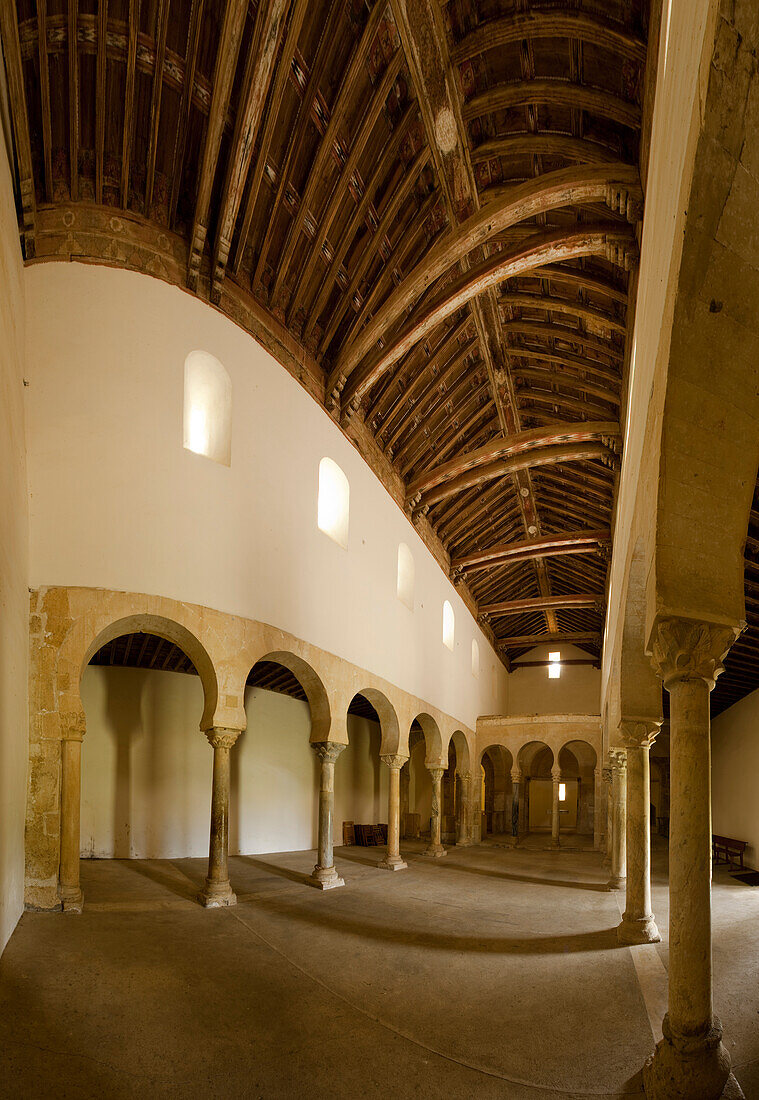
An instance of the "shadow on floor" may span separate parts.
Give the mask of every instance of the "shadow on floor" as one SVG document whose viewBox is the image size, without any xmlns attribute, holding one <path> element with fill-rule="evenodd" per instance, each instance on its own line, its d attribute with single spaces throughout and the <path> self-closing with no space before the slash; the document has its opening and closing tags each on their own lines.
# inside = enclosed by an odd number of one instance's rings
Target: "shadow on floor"
<svg viewBox="0 0 759 1100">
<path fill-rule="evenodd" d="M 236 855 L 234 859 L 250 866 L 292 881 L 305 885 L 310 884 L 311 876 L 283 866 L 265 861 L 251 856 L 240 855 Z"/>
<path fill-rule="evenodd" d="M 330 907 L 316 910 L 305 908 L 297 901 L 274 897 L 258 897 L 249 904 L 254 911 L 268 910 L 271 914 L 314 926 L 322 933 L 325 929 L 339 934 L 383 942 L 402 943 L 433 950 L 480 954 L 544 955 L 615 950 L 624 946 L 618 943 L 616 927 L 575 934 L 522 937 L 476 937 L 404 927 L 390 926 L 359 919 Z"/>
<path fill-rule="evenodd" d="M 470 865 L 457 864 L 449 859 L 444 859 L 445 866 L 450 869 L 468 874 L 473 874 L 530 884 L 543 885 L 605 893 L 609 892 L 606 884 L 567 881 L 550 878 L 540 878 L 477 867 Z"/>
<path fill-rule="evenodd" d="M 175 868 L 176 874 L 172 875 L 151 861 L 133 859 L 121 861 L 128 871 L 136 873 L 158 885 L 184 900 L 196 901 L 198 892 L 202 887 L 202 882 L 196 883 L 180 868 L 170 861 L 165 861 Z"/>
</svg>

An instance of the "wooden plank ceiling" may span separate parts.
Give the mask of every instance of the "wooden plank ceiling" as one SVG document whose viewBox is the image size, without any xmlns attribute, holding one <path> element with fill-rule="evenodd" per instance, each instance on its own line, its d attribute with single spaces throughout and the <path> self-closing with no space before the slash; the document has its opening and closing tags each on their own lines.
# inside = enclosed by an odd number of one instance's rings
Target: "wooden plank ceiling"
<svg viewBox="0 0 759 1100">
<path fill-rule="evenodd" d="M 14 124 L 20 231 L 29 262 L 71 257 L 144 271 L 191 290 L 256 335 L 325 406 L 401 503 L 509 663 L 538 642 L 575 643 L 597 656 L 601 641 L 625 388 L 626 338 L 632 316 L 642 199 L 638 163 L 646 142 L 646 0 L 240 0 L 0 0 L 0 22 Z"/>
</svg>

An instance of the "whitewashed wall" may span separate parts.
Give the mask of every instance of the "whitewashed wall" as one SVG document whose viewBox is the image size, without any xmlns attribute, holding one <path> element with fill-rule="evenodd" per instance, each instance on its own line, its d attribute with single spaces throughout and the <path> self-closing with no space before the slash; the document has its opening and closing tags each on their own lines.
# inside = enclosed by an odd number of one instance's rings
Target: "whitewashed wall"
<svg viewBox="0 0 759 1100">
<path fill-rule="evenodd" d="M 743 859 L 753 868 L 759 867 L 759 799 L 756 794 L 759 780 L 759 691 L 754 691 L 715 718 L 712 723 L 712 829 L 714 833 L 746 841 L 750 844 Z"/>
<path fill-rule="evenodd" d="M 563 661 L 574 659 L 590 659 L 588 653 L 576 647 L 567 645 L 539 646 L 521 656 L 509 677 L 508 715 L 553 714 L 600 714 L 601 671 L 591 665 L 575 666 L 563 665 L 559 679 L 549 679 L 547 666 L 518 669 L 518 662 L 547 660 L 550 652 L 558 649 Z"/>
<path fill-rule="evenodd" d="M 24 822 L 28 743 L 28 529 L 23 397 L 24 355 L 24 295 L 22 262 L 9 166 L 3 132 L 0 128 L 0 953 L 5 946 L 23 909 L 24 847 Z"/>
<path fill-rule="evenodd" d="M 136 273 L 85 265 L 48 263 L 27 269 L 29 378 L 28 411 L 32 585 L 85 585 L 165 595 L 271 623 L 381 676 L 472 727 L 479 714 L 506 710 L 507 676 L 481 631 L 401 510 L 327 414 L 266 351 L 222 315 L 179 289 Z M 183 449 L 183 384 L 185 355 L 196 348 L 215 354 L 230 373 L 233 387 L 232 466 L 224 467 Z M 350 542 L 346 552 L 316 527 L 318 465 L 324 455 L 336 460 L 351 482 Z M 402 540 L 412 549 L 416 568 L 415 608 L 412 613 L 396 596 L 397 549 Z M 454 652 L 442 644 L 442 604 L 449 599 L 457 620 Z M 471 638 L 478 640 L 482 668 L 477 679 L 471 669 Z"/>
</svg>

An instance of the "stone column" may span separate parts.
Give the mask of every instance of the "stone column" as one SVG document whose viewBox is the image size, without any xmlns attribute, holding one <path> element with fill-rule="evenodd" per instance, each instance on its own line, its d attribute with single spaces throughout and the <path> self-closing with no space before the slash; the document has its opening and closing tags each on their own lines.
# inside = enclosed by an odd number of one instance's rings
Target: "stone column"
<svg viewBox="0 0 759 1100">
<path fill-rule="evenodd" d="M 67 732 L 61 742 L 61 815 L 60 838 L 59 894 L 63 910 L 81 913 L 83 906 L 83 896 L 80 886 L 80 812 L 81 790 L 81 751 L 83 735 L 81 730 L 72 730 Z"/>
<path fill-rule="evenodd" d="M 323 742 L 312 742 L 311 746 L 320 761 L 319 815 L 318 822 L 318 861 L 308 881 L 310 885 L 322 890 L 344 886 L 345 882 L 338 874 L 334 865 L 333 848 L 334 782 L 334 765 L 337 758 L 346 746 L 342 743 L 327 741 Z"/>
<path fill-rule="evenodd" d="M 441 842 L 441 782 L 445 769 L 438 767 L 429 768 L 432 779 L 432 799 L 431 832 L 430 844 L 423 854 L 428 857 L 439 858 L 447 854 Z"/>
<path fill-rule="evenodd" d="M 670 757 L 671 765 L 669 867 L 670 910 L 668 1008 L 663 1024 L 663 1037 L 644 1070 L 645 1096 L 659 1100 L 675 1097 L 685 1100 L 709 1100 L 723 1096 L 743 1096 L 730 1071 L 730 1057 L 722 1042 L 722 1026 L 712 1010 L 710 748 L 709 696 L 725 656 L 737 633 L 732 628 L 682 619 L 667 619 L 658 622 L 653 642 L 653 658 L 670 696 Z"/>
<path fill-rule="evenodd" d="M 470 836 L 471 831 L 469 822 L 470 814 L 470 800 L 471 774 L 467 773 L 458 773 L 460 797 L 458 803 L 456 847 L 469 846 L 473 843 Z"/>
<path fill-rule="evenodd" d="M 478 767 L 471 775 L 468 795 L 469 802 L 470 835 L 472 844 L 476 844 L 481 842 L 481 807 L 482 785 L 482 777 L 480 769 Z"/>
<path fill-rule="evenodd" d="M 559 785 L 561 777 L 561 769 L 556 765 L 552 770 L 552 827 L 551 848 L 556 849 L 560 847 L 560 830 L 559 807 Z"/>
<path fill-rule="evenodd" d="M 619 890 L 625 885 L 626 869 L 626 755 L 624 749 L 611 749 L 609 753 L 612 775 L 611 856 L 611 874 L 608 884 L 610 890 Z"/>
<path fill-rule="evenodd" d="M 605 812 L 606 824 L 603 847 L 604 849 L 604 858 L 602 862 L 602 866 L 611 869 L 612 835 L 612 770 L 610 766 L 602 767 L 602 777 L 604 784 L 604 790 L 606 801 L 606 814 Z"/>
<path fill-rule="evenodd" d="M 597 766 L 594 770 L 594 813 L 593 817 L 594 835 L 594 850 L 600 851 L 602 843 L 602 799 L 601 795 L 602 787 L 602 781 L 601 768 Z"/>
<path fill-rule="evenodd" d="M 621 943 L 634 944 L 659 942 L 661 937 L 653 915 L 651 903 L 651 860 L 649 751 L 659 729 L 659 723 L 622 719 L 619 732 L 626 747 L 627 769 L 626 818 L 626 906 L 622 921 L 618 928 L 618 938 Z"/>
<path fill-rule="evenodd" d="M 381 760 L 389 768 L 388 829 L 388 839 L 386 857 L 378 864 L 379 868 L 394 871 L 402 870 L 407 868 L 407 863 L 401 858 L 400 849 L 400 777 L 401 769 L 409 758 L 401 755 L 382 755 Z"/>
<path fill-rule="evenodd" d="M 213 749 L 213 767 L 209 856 L 208 873 L 204 888 L 198 896 L 199 903 L 208 908 L 216 908 L 236 905 L 237 899 L 230 885 L 228 873 L 228 838 L 230 779 L 230 751 L 240 734 L 240 730 L 217 727 L 205 731 L 208 740 Z"/>
<path fill-rule="evenodd" d="M 511 819 L 510 824 L 511 842 L 513 847 L 517 847 L 520 842 L 520 785 L 522 781 L 522 773 L 520 767 L 516 766 L 511 770 L 512 790 Z"/>
</svg>

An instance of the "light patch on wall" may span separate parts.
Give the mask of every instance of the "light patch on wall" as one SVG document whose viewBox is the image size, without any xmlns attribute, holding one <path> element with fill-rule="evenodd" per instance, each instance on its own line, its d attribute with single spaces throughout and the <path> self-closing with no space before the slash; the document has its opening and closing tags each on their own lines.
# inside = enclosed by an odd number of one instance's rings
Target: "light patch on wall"
<svg viewBox="0 0 759 1100">
<path fill-rule="evenodd" d="M 560 665 L 561 656 L 560 651 L 549 652 L 548 676 L 552 679 L 556 679 L 560 678 L 561 670 L 561 663 Z"/>
<path fill-rule="evenodd" d="M 183 441 L 185 449 L 207 457 L 218 463 L 229 466 L 231 462 L 231 433 L 232 389 L 230 377 L 223 365 L 212 355 L 204 351 L 198 350 L 189 353 L 185 361 L 184 372 L 184 420 Z"/>
<path fill-rule="evenodd" d="M 331 459 L 326 457 L 321 460 L 319 467 L 318 502 L 318 528 L 346 550 L 348 546 L 349 518 L 349 503 L 350 491 L 348 479 L 340 467 Z"/>
<path fill-rule="evenodd" d="M 453 652 L 454 647 L 455 625 L 454 613 L 450 603 L 447 599 L 443 605 L 443 644 Z"/>
<path fill-rule="evenodd" d="M 400 543 L 398 549 L 397 574 L 397 598 L 412 611 L 414 610 L 415 565 L 412 553 L 405 543 Z"/>
<path fill-rule="evenodd" d="M 562 802 L 566 801 L 566 783 L 559 783 L 559 801 Z"/>
<path fill-rule="evenodd" d="M 475 678 L 479 678 L 479 647 L 476 639 L 472 639 L 472 651 L 471 655 L 472 665 L 472 673 Z"/>
</svg>

